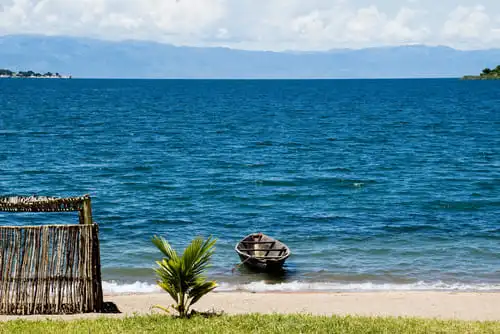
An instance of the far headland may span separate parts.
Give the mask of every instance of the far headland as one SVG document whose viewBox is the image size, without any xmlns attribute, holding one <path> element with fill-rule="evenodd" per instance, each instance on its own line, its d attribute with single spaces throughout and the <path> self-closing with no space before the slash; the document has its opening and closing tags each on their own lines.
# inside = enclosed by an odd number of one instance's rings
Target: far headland
<svg viewBox="0 0 500 334">
<path fill-rule="evenodd" d="M 57 73 L 48 72 L 44 74 L 32 71 L 33 70 L 15 72 L 11 70 L 7 69 L 0 69 L 0 78 L 41 78 L 64 79 L 72 79 L 71 75 L 62 75 L 56 72 Z"/>
<path fill-rule="evenodd" d="M 500 65 L 493 69 L 487 68 L 486 68 L 478 75 L 468 75 L 463 77 L 462 79 L 465 80 L 500 80 Z"/>
</svg>

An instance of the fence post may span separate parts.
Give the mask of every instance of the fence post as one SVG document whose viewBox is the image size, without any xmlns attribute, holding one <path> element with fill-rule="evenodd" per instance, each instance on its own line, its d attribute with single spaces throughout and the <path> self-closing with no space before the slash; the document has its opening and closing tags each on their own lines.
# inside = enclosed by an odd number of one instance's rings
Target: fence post
<svg viewBox="0 0 500 334">
<path fill-rule="evenodd" d="M 81 215 L 80 223 L 87 224 L 92 224 L 92 216 L 91 201 L 90 197 L 88 197 L 84 199 L 83 204 L 83 209 Z"/>
</svg>

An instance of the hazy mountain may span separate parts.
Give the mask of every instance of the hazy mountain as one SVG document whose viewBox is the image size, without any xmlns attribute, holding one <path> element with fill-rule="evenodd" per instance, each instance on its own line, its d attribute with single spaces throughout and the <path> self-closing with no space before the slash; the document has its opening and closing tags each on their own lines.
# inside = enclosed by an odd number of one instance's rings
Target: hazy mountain
<svg viewBox="0 0 500 334">
<path fill-rule="evenodd" d="M 500 49 L 469 51 L 460 51 L 448 47 L 408 46 L 371 48 L 356 50 L 342 49 L 323 52 L 281 52 L 247 51 L 219 48 L 178 47 L 170 45 L 151 42 L 131 41 L 113 42 L 94 39 L 67 37 L 54 37 L 27 35 L 0 36 L 0 68 L 19 70 L 29 69 L 40 72 L 50 71 L 71 74 L 75 77 L 148 78 L 376 78 L 421 77 L 459 77 L 465 74 L 477 74 L 485 67 L 494 67 L 500 64 Z"/>
</svg>

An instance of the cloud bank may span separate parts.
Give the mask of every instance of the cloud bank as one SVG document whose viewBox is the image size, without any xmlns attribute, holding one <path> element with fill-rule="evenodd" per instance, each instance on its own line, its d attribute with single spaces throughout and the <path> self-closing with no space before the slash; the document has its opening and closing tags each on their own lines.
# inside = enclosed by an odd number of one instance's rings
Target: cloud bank
<svg viewBox="0 0 500 334">
<path fill-rule="evenodd" d="M 269 50 L 325 50 L 337 48 L 356 48 L 385 45 L 419 44 L 446 45 L 463 49 L 500 47 L 500 2 L 487 0 L 483 4 L 468 0 L 409 0 L 405 1 L 397 0 L 266 0 L 0 0 L 0 35 L 33 33 L 52 35 L 86 36 L 113 40 L 134 39 L 156 41 L 181 45 L 208 46 L 225 46 L 244 49 Z"/>
</svg>

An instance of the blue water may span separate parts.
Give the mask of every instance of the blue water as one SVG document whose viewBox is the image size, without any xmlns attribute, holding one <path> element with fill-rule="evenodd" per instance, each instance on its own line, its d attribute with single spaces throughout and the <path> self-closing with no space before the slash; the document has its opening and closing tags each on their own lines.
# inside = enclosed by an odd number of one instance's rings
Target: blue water
<svg viewBox="0 0 500 334">
<path fill-rule="evenodd" d="M 210 274 L 226 288 L 271 289 L 368 289 L 429 288 L 500 289 L 500 82 L 442 80 L 247 81 L 49 80 L 18 80 L 0 79 L 0 194 L 30 194 L 68 196 L 89 193 L 93 199 L 94 219 L 100 224 L 101 250 L 104 280 L 117 289 L 149 289 L 154 281 L 154 260 L 161 257 L 149 241 L 154 234 L 162 235 L 180 249 L 195 235 L 213 236 L 219 239 Z M 248 233 L 261 231 L 287 242 L 293 253 L 287 262 L 286 273 L 278 278 L 231 268 L 240 261 L 233 249 L 237 241 Z M 77 223 L 76 214 L 0 214 L 0 224 Z"/>
</svg>

